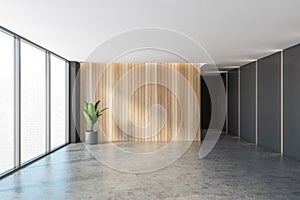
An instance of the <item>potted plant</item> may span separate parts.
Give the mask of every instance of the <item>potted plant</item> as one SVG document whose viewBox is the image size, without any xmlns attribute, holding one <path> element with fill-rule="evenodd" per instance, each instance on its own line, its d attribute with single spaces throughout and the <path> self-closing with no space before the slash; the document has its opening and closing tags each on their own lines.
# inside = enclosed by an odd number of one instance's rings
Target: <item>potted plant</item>
<svg viewBox="0 0 300 200">
<path fill-rule="evenodd" d="M 97 121 L 99 117 L 101 117 L 104 111 L 109 108 L 104 108 L 99 111 L 98 108 L 98 106 L 100 102 L 100 100 L 95 103 L 96 104 L 86 102 L 84 108 L 83 113 L 86 120 L 86 121 L 90 127 L 90 130 L 87 130 L 85 133 L 85 143 L 88 144 L 97 144 L 98 140 L 98 132 L 94 130 L 94 126 Z"/>
</svg>

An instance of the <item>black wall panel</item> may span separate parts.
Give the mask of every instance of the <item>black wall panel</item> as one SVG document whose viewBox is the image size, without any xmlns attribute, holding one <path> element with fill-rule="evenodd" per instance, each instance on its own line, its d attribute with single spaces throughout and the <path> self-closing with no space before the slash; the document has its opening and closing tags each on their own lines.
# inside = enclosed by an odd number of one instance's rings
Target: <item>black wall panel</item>
<svg viewBox="0 0 300 200">
<path fill-rule="evenodd" d="M 283 72 L 284 79 L 284 101 L 283 99 L 284 105 L 284 149 L 284 154 L 293 158 L 300 159 L 300 45 L 298 45 L 285 50 L 284 49 L 284 54 L 283 58 L 284 66 L 283 65 L 284 73 Z"/>
<path fill-rule="evenodd" d="M 222 78 L 225 90 L 225 92 L 227 92 L 226 89 L 226 73 L 222 73 L 221 75 L 221 79 Z M 225 117 L 224 127 L 223 125 L 223 130 L 221 131 L 226 132 L 226 120 L 227 120 Z"/>
<path fill-rule="evenodd" d="M 69 67 L 69 102 L 69 122 L 70 120 L 69 129 L 69 139 L 70 143 L 75 143 L 80 142 L 79 132 L 80 128 L 80 63 L 73 61 L 71 61 Z"/>
<path fill-rule="evenodd" d="M 220 102 L 219 93 L 218 95 L 217 89 L 213 89 L 218 87 L 217 86 L 217 81 L 221 78 L 217 75 L 212 74 L 210 75 L 205 75 L 205 80 L 201 76 L 201 129 L 208 129 L 210 125 L 211 127 L 209 128 L 217 128 L 215 124 L 210 124 L 211 122 L 212 108 L 212 95 L 213 95 L 215 102 L 214 102 L 217 107 L 223 105 L 221 104 L 225 102 Z M 226 81 L 226 74 L 224 73 L 220 75 L 224 85 L 224 89 L 226 90 L 226 85 L 225 87 Z M 210 85 L 212 89 L 212 94 L 210 94 L 205 81 L 206 80 Z M 224 133 L 226 130 L 226 120 L 225 118 L 224 123 L 222 130 Z M 202 137 L 204 137 L 206 133 L 202 131 Z"/>
<path fill-rule="evenodd" d="M 211 117 L 211 101 L 208 89 L 206 84 L 203 78 L 201 76 L 201 129 L 208 129 Z"/>
<path fill-rule="evenodd" d="M 228 72 L 228 133 L 234 135 L 238 136 L 238 69 L 236 69 Z"/>
<path fill-rule="evenodd" d="M 280 108 L 281 88 L 281 54 L 280 52 L 258 60 L 258 144 L 276 152 L 281 152 L 281 139 L 280 122 L 281 112 Z"/>
<path fill-rule="evenodd" d="M 256 64 L 257 63 L 253 62 L 248 64 L 241 67 L 240 70 L 240 82 L 241 86 L 240 101 L 240 134 L 241 138 L 251 142 L 255 142 L 256 140 L 256 121 L 255 123 L 256 115 L 255 109 L 256 95 L 255 91 L 256 81 Z"/>
</svg>

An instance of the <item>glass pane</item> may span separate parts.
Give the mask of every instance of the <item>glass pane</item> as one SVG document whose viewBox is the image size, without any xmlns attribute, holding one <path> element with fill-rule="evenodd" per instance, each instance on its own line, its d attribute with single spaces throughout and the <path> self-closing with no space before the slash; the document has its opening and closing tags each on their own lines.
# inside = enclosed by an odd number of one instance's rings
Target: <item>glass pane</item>
<svg viewBox="0 0 300 200">
<path fill-rule="evenodd" d="M 0 32 L 0 95 L 0 131 L 1 136 L 0 143 L 0 174 L 14 167 L 14 38 L 4 33 Z"/>
<path fill-rule="evenodd" d="M 51 149 L 52 149 L 66 143 L 66 139 L 65 135 L 66 131 L 66 75 L 66 64 L 65 60 L 60 59 L 55 56 L 51 55 L 51 68 L 50 66 L 51 74 L 51 111 Z"/>
<path fill-rule="evenodd" d="M 45 111 L 46 107 L 46 81 L 45 52 L 38 49 L 24 42 L 21 42 L 21 164 L 41 154 L 45 153 L 46 145 L 46 115 Z"/>
</svg>

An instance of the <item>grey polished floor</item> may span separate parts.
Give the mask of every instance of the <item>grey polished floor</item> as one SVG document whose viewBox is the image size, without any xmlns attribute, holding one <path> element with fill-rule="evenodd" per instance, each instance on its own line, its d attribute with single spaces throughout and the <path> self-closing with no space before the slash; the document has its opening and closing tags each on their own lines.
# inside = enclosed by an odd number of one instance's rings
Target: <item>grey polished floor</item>
<svg viewBox="0 0 300 200">
<path fill-rule="evenodd" d="M 282 158 L 279 154 L 270 152 L 255 145 L 240 141 L 236 138 L 223 136 L 219 141 L 215 148 L 205 159 L 198 159 L 199 143 L 193 143 L 186 153 L 172 165 L 154 172 L 142 174 L 131 174 L 117 171 L 103 165 L 91 156 L 81 144 L 73 144 L 68 146 L 0 181 L 0 199 L 107 199 L 265 199 L 300 199 L 300 162 L 286 158 Z M 130 146 L 136 144 L 126 143 Z"/>
</svg>

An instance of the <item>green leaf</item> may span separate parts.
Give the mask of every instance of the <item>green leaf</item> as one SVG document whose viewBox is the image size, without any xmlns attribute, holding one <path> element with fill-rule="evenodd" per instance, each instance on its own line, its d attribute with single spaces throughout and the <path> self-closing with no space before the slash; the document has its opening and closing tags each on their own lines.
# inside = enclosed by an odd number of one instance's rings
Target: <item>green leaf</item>
<svg viewBox="0 0 300 200">
<path fill-rule="evenodd" d="M 96 113 L 97 118 L 99 118 L 100 112 L 98 110 Z"/>
<path fill-rule="evenodd" d="M 103 115 L 103 112 L 109 108 L 106 108 L 102 109 L 102 110 L 97 112 L 97 118 L 98 118 Z"/>
<path fill-rule="evenodd" d="M 94 113 L 95 113 L 95 109 L 92 103 L 88 103 L 87 106 L 87 113 L 90 115 Z"/>
<path fill-rule="evenodd" d="M 96 102 L 95 105 L 92 103 L 85 102 L 84 106 L 84 110 L 83 112 L 86 120 L 89 125 L 90 125 L 91 129 L 92 131 L 94 126 L 94 125 L 97 121 L 100 116 L 102 116 L 102 114 L 107 108 L 103 108 L 101 111 L 97 110 L 98 107 L 101 101 L 100 100 Z"/>
<path fill-rule="evenodd" d="M 87 112 L 91 119 L 94 123 L 98 120 L 97 119 L 95 108 L 93 104 L 92 103 L 88 103 Z"/>
<path fill-rule="evenodd" d="M 89 125 L 92 126 L 93 124 L 93 122 L 89 115 L 86 111 L 85 109 L 83 112 L 83 113 L 86 120 Z"/>
<path fill-rule="evenodd" d="M 100 100 L 96 102 L 95 105 L 95 110 L 97 110 L 98 106 L 101 101 L 102 100 Z"/>
<path fill-rule="evenodd" d="M 100 111 L 99 112 L 100 114 L 109 108 L 104 108 Z"/>
</svg>

